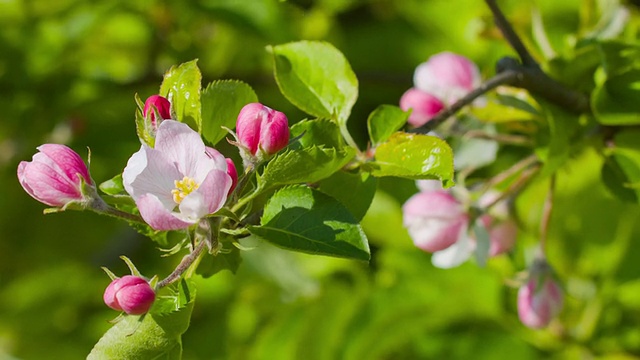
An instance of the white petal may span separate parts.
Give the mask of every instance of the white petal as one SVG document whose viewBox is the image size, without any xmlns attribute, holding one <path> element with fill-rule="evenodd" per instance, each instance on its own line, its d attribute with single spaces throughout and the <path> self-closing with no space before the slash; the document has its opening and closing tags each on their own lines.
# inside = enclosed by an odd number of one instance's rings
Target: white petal
<svg viewBox="0 0 640 360">
<path fill-rule="evenodd" d="M 456 243 L 444 250 L 435 252 L 432 257 L 432 264 L 436 267 L 444 269 L 447 269 L 459 266 L 470 258 L 475 248 L 475 244 L 471 240 L 467 233 L 467 228 L 462 228 L 459 239 Z"/>
<path fill-rule="evenodd" d="M 136 200 L 142 196 L 149 193 L 156 196 L 168 210 L 172 210 L 176 205 L 173 199 L 171 192 L 175 187 L 175 180 L 182 180 L 182 175 L 174 165 L 170 163 L 162 153 L 155 149 L 152 149 L 147 146 L 143 145 L 140 150 L 130 158 L 123 172 L 123 181 L 126 191 Z"/>
<path fill-rule="evenodd" d="M 204 159 L 208 158 L 205 152 L 205 146 L 199 134 L 195 131 L 185 124 L 172 120 L 165 120 L 160 125 L 157 132 L 155 145 L 155 149 L 161 152 L 169 162 L 175 165 L 182 175 L 194 178 L 197 182 L 204 180 L 204 174 L 200 180 L 196 175 L 198 173 L 202 174 L 202 171 L 198 171 L 198 168 L 204 166 L 197 164 Z"/>
</svg>

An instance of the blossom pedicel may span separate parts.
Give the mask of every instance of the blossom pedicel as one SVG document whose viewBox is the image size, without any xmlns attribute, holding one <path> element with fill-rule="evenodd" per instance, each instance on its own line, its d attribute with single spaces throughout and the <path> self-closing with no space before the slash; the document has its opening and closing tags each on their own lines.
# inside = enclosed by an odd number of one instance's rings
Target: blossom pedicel
<svg viewBox="0 0 640 360">
<path fill-rule="evenodd" d="M 244 106 L 241 110 L 238 116 L 236 126 L 236 132 L 237 140 L 240 145 L 241 153 L 246 162 L 253 163 L 269 157 L 284 148 L 288 143 L 290 135 L 287 117 L 281 112 L 272 109 L 259 103 L 251 103 Z"/>
<path fill-rule="evenodd" d="M 123 172 L 123 182 L 125 189 L 135 201 L 143 219 L 155 230 L 173 230 L 186 228 L 196 223 L 203 217 L 220 209 L 225 203 L 233 181 L 229 174 L 226 159 L 216 151 L 217 155 L 208 152 L 199 134 L 185 124 L 172 120 L 164 120 L 158 127 L 154 149 L 145 144 L 129 160 Z"/>
<path fill-rule="evenodd" d="M 553 278 L 553 271 L 545 260 L 536 260 L 530 270 L 530 277 L 526 284 L 521 287 L 518 292 L 518 314 L 521 321 L 525 326 L 536 329 L 545 327 L 558 315 L 562 308 L 563 304 L 563 291 Z"/>
<path fill-rule="evenodd" d="M 17 171 L 19 182 L 27 193 L 37 200 L 50 206 L 63 207 L 72 202 L 82 202 L 88 200 L 89 196 L 83 193 L 83 183 L 90 186 L 94 186 L 87 167 L 78 154 L 66 146 L 57 144 L 45 144 L 38 147 L 39 152 L 34 155 L 31 162 L 24 161 L 20 162 Z"/>
<path fill-rule="evenodd" d="M 122 311 L 130 315 L 140 315 L 148 312 L 155 299 L 155 293 L 147 281 L 139 276 L 128 275 L 121 278 L 116 278 L 109 284 L 104 293 L 103 298 L 106 305 L 115 310 Z"/>
</svg>

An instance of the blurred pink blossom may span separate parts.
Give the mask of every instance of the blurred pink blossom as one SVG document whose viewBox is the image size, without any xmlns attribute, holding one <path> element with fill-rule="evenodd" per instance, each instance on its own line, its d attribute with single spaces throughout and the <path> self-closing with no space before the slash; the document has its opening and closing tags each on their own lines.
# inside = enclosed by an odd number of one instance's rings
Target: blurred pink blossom
<svg viewBox="0 0 640 360">
<path fill-rule="evenodd" d="M 532 267 L 530 271 L 530 277 L 526 284 L 521 287 L 518 292 L 518 314 L 521 321 L 525 326 L 532 328 L 541 328 L 545 327 L 558 315 L 562 308 L 564 295 L 562 290 L 553 278 L 552 270 L 544 260 L 537 260 Z"/>
</svg>

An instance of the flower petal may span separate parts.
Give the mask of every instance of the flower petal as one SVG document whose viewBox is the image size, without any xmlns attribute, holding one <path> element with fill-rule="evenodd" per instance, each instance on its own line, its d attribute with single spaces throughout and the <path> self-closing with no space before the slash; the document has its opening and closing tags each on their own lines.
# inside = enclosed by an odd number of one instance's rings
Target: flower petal
<svg viewBox="0 0 640 360">
<path fill-rule="evenodd" d="M 441 251 L 435 252 L 432 257 L 432 264 L 436 267 L 443 269 L 447 269 L 457 267 L 469 259 L 475 250 L 475 244 L 468 235 L 466 227 L 463 227 L 460 232 L 458 241 L 451 246 Z"/>
<path fill-rule="evenodd" d="M 39 201 L 51 206 L 63 206 L 70 201 L 82 199 L 82 195 L 78 186 L 66 177 L 64 173 L 59 173 L 60 169 L 54 169 L 48 164 L 40 162 L 21 162 L 18 168 L 18 177 L 21 184 L 27 193 Z"/>
<path fill-rule="evenodd" d="M 57 165 L 61 172 L 65 174 L 72 183 L 79 183 L 78 174 L 83 177 L 86 183 L 92 184 L 91 178 L 89 174 L 87 166 L 78 154 L 66 146 L 58 144 L 44 144 L 36 148 L 44 155 Z M 34 158 L 35 161 L 35 157 L 41 154 L 36 154 Z"/>
<path fill-rule="evenodd" d="M 201 182 L 208 171 L 206 169 L 197 171 L 204 166 L 209 167 L 213 167 L 212 162 L 208 162 L 204 159 L 210 159 L 205 152 L 205 146 L 199 134 L 185 124 L 172 120 L 165 120 L 160 125 L 157 132 L 155 143 L 155 150 L 161 152 L 168 161 L 175 166 L 182 175 L 194 178 L 197 182 Z M 202 178 L 199 180 L 197 174 L 200 174 Z"/>
<path fill-rule="evenodd" d="M 132 155 L 127 164 L 123 172 L 123 182 L 125 189 L 135 200 L 148 193 L 155 195 L 161 202 L 166 209 L 172 209 L 177 205 L 173 199 L 171 192 L 175 187 L 175 180 L 182 180 L 182 175 L 178 170 L 174 164 L 170 163 L 162 153 L 143 144 L 140 150 Z"/>
<path fill-rule="evenodd" d="M 162 231 L 167 230 L 174 230 L 183 229 L 188 227 L 195 223 L 195 222 L 186 221 L 175 216 L 175 213 L 167 209 L 155 195 L 151 194 L 144 194 L 137 199 L 136 204 L 142 217 L 153 229 Z"/>
<path fill-rule="evenodd" d="M 232 179 L 225 171 L 219 170 L 212 170 L 207 176 L 198 189 L 187 196 L 180 204 L 179 208 L 182 215 L 187 219 L 192 219 L 195 221 L 204 216 L 215 212 L 221 208 L 226 201 L 227 195 L 232 183 Z"/>
</svg>

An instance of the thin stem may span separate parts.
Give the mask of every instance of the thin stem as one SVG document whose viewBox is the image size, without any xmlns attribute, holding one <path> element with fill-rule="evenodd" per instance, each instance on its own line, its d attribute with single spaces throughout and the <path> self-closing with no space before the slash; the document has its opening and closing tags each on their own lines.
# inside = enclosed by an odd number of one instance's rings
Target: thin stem
<svg viewBox="0 0 640 360">
<path fill-rule="evenodd" d="M 493 15 L 496 26 L 499 28 L 504 37 L 510 45 L 516 52 L 525 66 L 531 68 L 540 69 L 538 64 L 529 52 L 497 4 L 496 0 L 485 0 Z"/>
<path fill-rule="evenodd" d="M 184 272 L 188 270 L 190 266 L 194 263 L 203 252 L 206 246 L 206 241 L 199 241 L 195 246 L 192 252 L 184 257 L 173 272 L 165 278 L 157 283 L 156 289 L 159 289 L 168 285 L 178 280 Z"/>
<path fill-rule="evenodd" d="M 541 166 L 536 166 L 523 171 L 518 179 L 505 191 L 498 197 L 484 207 L 486 211 L 502 201 L 511 196 L 523 188 L 533 176 L 537 173 Z"/>
<path fill-rule="evenodd" d="M 425 124 L 419 127 L 409 130 L 409 132 L 426 134 L 427 133 L 455 114 L 465 106 L 471 104 L 476 99 L 491 90 L 499 86 L 513 83 L 519 75 L 516 71 L 504 71 L 487 80 L 477 88 L 473 90 L 450 106 L 439 113 Z"/>
<path fill-rule="evenodd" d="M 548 233 L 549 225 L 553 207 L 555 187 L 556 175 L 551 176 L 549 191 L 544 203 L 542 217 L 540 227 L 540 248 L 544 253 L 546 246 L 546 241 L 548 237 Z"/>
<path fill-rule="evenodd" d="M 467 132 L 462 134 L 461 133 L 463 139 L 475 138 L 482 139 L 493 140 L 500 143 L 509 145 L 522 146 L 532 146 L 534 145 L 531 139 L 525 136 L 508 134 L 492 134 L 485 131 L 479 130 L 471 130 Z"/>
<path fill-rule="evenodd" d="M 129 221 L 145 224 L 145 222 L 140 216 L 128 213 L 117 209 L 109 205 L 101 198 L 97 197 L 98 198 L 93 198 L 88 207 L 90 209 L 98 213 Z"/>
<path fill-rule="evenodd" d="M 519 161 L 513 165 L 509 168 L 499 173 L 486 182 L 484 186 L 485 191 L 501 183 L 510 177 L 530 166 L 537 163 L 539 161 L 537 155 L 533 154 Z"/>
<path fill-rule="evenodd" d="M 353 147 L 357 152 L 359 154 L 361 154 L 361 151 L 349 132 L 346 126 L 346 124 L 341 124 L 340 126 L 340 130 L 343 137 L 349 146 Z"/>
</svg>

